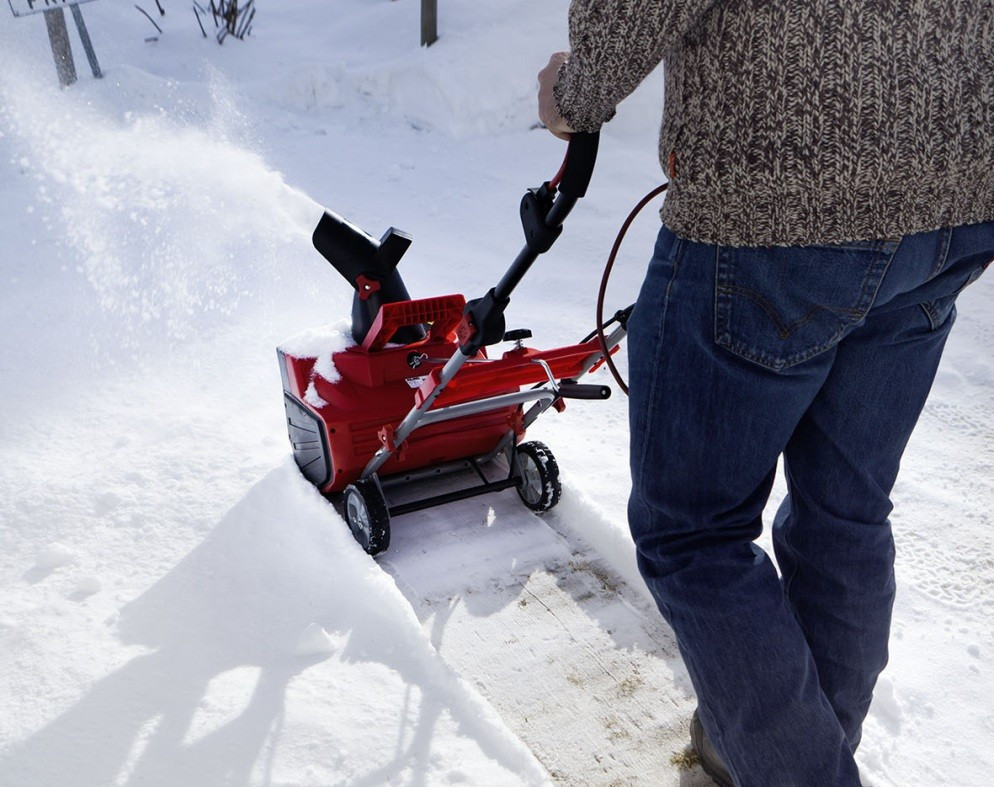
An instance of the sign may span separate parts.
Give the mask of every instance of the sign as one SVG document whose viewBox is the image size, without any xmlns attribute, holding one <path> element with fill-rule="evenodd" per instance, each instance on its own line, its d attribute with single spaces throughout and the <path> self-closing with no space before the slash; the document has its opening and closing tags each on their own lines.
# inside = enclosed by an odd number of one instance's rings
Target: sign
<svg viewBox="0 0 994 787">
<path fill-rule="evenodd" d="M 8 0 L 14 16 L 19 17 L 43 12 L 56 9 L 61 9 L 67 6 L 74 6 L 86 2 L 90 2 L 93 0 Z"/>
</svg>

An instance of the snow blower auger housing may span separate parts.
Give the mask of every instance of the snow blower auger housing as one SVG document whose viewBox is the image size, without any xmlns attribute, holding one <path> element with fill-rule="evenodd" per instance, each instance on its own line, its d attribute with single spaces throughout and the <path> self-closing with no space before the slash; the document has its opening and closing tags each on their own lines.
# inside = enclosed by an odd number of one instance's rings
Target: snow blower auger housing
<svg viewBox="0 0 994 787">
<path fill-rule="evenodd" d="M 597 338 L 543 352 L 526 346 L 530 330 L 505 331 L 504 313 L 513 290 L 539 255 L 549 250 L 561 232 L 564 219 L 589 185 L 598 146 L 597 134 L 574 134 L 558 176 L 524 195 L 520 210 L 527 243 L 498 284 L 482 297 L 468 302 L 459 294 L 412 300 L 395 267 L 412 240 L 393 227 L 378 241 L 341 218 L 326 212 L 313 234 L 315 248 L 355 287 L 351 324 L 356 344 L 331 356 L 339 378 L 331 382 L 315 370 L 316 360 L 279 351 L 288 431 L 296 462 L 305 477 L 329 498 L 341 494 L 342 510 L 357 541 L 371 555 L 389 546 L 391 517 L 477 495 L 513 488 L 527 507 L 540 512 L 553 508 L 561 492 L 557 462 L 545 444 L 522 441 L 529 426 L 550 407 L 562 411 L 565 398 L 606 399 L 612 391 L 607 386 L 578 384 L 577 379 L 604 363 L 603 349 Z M 386 495 L 391 489 L 459 470 L 470 471 L 473 483 L 453 491 L 389 505 Z M 614 352 L 626 333 L 621 323 L 606 338 L 607 351 Z M 486 348 L 504 341 L 515 343 L 499 357 L 490 358 Z"/>
</svg>

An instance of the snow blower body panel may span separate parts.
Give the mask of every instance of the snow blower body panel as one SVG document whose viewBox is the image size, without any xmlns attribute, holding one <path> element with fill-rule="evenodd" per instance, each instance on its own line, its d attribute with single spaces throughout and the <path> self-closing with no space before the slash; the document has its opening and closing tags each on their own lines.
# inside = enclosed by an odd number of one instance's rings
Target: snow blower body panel
<svg viewBox="0 0 994 787">
<path fill-rule="evenodd" d="M 453 316 L 461 317 L 465 301 L 461 295 L 416 302 L 403 301 L 382 312 L 361 344 L 331 355 L 339 379 L 330 382 L 314 370 L 316 358 L 299 358 L 279 350 L 288 422 L 296 460 L 304 473 L 325 495 L 341 491 L 360 478 L 371 457 L 384 446 L 398 447 L 392 442 L 394 430 L 413 406 L 429 365 L 446 362 L 458 349 L 447 329 Z M 422 427 L 386 462 L 380 474 L 386 476 L 490 452 L 515 424 L 515 407 L 511 405 Z M 387 346 L 386 340 L 407 326 L 396 321 L 431 325 L 426 337 L 411 344 Z M 496 395 L 517 391 L 516 387 L 498 382 L 493 389 Z M 481 351 L 479 361 L 487 357 Z"/>
<path fill-rule="evenodd" d="M 399 448 L 395 436 L 400 423 L 412 408 L 427 400 L 439 387 L 442 369 L 459 350 L 452 317 L 461 318 L 465 302 L 461 295 L 439 298 L 385 305 L 364 342 L 331 355 L 339 379 L 332 382 L 315 371 L 316 359 L 296 357 L 280 350 L 288 428 L 297 462 L 306 476 L 326 494 L 339 492 L 360 478 L 371 457 L 384 446 L 394 452 L 378 473 L 384 477 L 488 454 L 510 435 L 516 444 L 524 437 L 526 425 L 524 406 L 532 397 L 525 392 L 526 402 L 504 403 L 504 397 L 521 393 L 521 387 L 580 377 L 585 363 L 599 353 L 596 340 L 542 352 L 521 345 L 490 361 L 484 348 L 436 398 L 430 412 L 435 416 L 452 415 L 416 429 Z M 426 338 L 406 345 L 386 345 L 384 337 L 394 335 L 404 322 L 430 325 Z M 600 387 L 588 398 L 605 398 Z"/>
</svg>

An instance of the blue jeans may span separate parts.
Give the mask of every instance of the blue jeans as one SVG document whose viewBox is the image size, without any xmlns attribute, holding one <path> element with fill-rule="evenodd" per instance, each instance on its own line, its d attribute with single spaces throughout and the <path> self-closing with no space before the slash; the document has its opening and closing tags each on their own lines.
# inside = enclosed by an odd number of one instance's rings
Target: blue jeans
<svg viewBox="0 0 994 787">
<path fill-rule="evenodd" d="M 697 694 L 702 724 L 738 785 L 859 785 L 854 755 L 877 676 L 885 666 L 895 584 L 889 498 L 903 452 L 927 397 L 955 314 L 955 298 L 994 258 L 994 222 L 867 242 L 785 248 L 727 248 L 688 241 L 663 228 L 629 327 L 631 459 L 633 486 L 628 515 L 643 578 L 674 631 Z M 773 540 L 782 580 L 768 555 L 755 545 L 779 456 L 783 455 L 789 494 L 774 519 Z"/>
</svg>

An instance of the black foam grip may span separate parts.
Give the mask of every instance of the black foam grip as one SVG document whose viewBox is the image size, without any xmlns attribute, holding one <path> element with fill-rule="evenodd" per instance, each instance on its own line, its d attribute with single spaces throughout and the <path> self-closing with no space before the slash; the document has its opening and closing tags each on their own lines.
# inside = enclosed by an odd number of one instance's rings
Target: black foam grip
<svg viewBox="0 0 994 787">
<path fill-rule="evenodd" d="M 578 199 L 585 195 L 591 179 L 596 161 L 599 142 L 599 132 L 584 133 L 576 132 L 571 135 L 566 158 L 566 166 L 559 187 L 559 191 L 566 196 Z"/>
<path fill-rule="evenodd" d="M 569 399 L 598 400 L 603 400 L 611 397 L 611 389 L 605 386 L 590 384 L 581 384 L 566 382 L 560 382 L 559 391 L 561 397 Z"/>
</svg>

